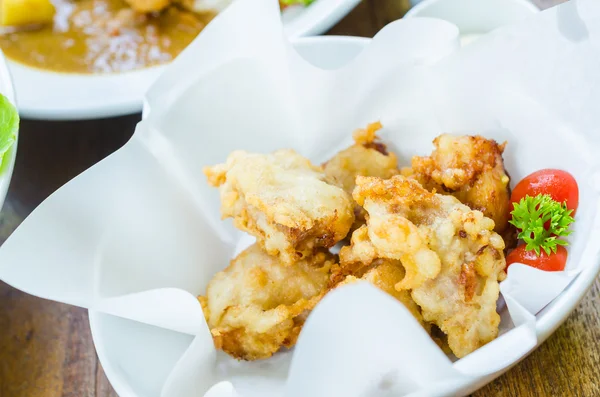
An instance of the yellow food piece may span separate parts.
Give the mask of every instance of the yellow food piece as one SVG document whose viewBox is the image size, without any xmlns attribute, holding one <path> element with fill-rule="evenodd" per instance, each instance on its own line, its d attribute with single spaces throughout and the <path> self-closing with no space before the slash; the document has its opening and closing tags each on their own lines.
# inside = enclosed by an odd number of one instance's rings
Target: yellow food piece
<svg viewBox="0 0 600 397">
<path fill-rule="evenodd" d="M 171 4 L 172 0 L 125 0 L 130 6 L 134 10 L 138 12 L 145 13 L 156 12 L 161 11 Z"/>
<path fill-rule="evenodd" d="M 19 26 L 52 23 L 56 10 L 52 3 L 48 0 L 0 0 L 0 24 L 3 26 Z"/>
</svg>

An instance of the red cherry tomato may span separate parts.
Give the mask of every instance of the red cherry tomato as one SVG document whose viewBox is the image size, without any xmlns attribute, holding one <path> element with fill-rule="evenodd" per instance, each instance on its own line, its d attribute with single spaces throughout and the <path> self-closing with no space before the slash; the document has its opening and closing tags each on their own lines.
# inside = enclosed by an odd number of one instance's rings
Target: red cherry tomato
<svg viewBox="0 0 600 397">
<path fill-rule="evenodd" d="M 577 183 L 572 175 L 568 172 L 556 169 L 542 169 L 527 176 L 520 181 L 512 191 L 511 202 L 518 202 L 527 195 L 533 197 L 539 194 L 549 194 L 555 201 L 568 203 L 566 208 L 574 210 L 571 216 L 574 216 L 578 206 L 579 194 Z"/>
<path fill-rule="evenodd" d="M 539 256 L 533 251 L 525 251 L 526 244 L 522 244 L 508 254 L 506 258 L 507 267 L 516 262 L 521 263 L 546 271 L 562 271 L 565 267 L 567 259 L 567 250 L 562 246 L 558 246 L 556 253 L 546 254 L 542 249 Z"/>
</svg>

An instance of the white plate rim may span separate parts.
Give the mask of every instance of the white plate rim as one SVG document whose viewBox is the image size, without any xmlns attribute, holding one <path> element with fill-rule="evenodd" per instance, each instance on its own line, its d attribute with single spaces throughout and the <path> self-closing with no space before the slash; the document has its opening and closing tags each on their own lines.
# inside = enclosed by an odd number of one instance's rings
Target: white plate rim
<svg viewBox="0 0 600 397">
<path fill-rule="evenodd" d="M 19 110 L 22 118 L 44 120 L 81 120 L 114 117 L 137 113 L 142 110 L 143 95 L 162 72 L 166 66 L 158 66 L 130 72 L 108 75 L 91 75 L 58 73 L 32 68 L 9 59 L 8 64 L 13 76 L 13 82 L 20 100 Z M 289 38 L 320 34 L 332 27 L 358 4 L 361 0 L 318 0 L 285 24 L 284 29 Z"/>
<path fill-rule="evenodd" d="M 516 365 L 539 347 L 559 326 L 563 324 L 575 308 L 585 296 L 600 273 L 600 259 L 592 265 L 582 270 L 568 287 L 544 309 L 542 314 L 537 317 L 536 327 L 537 343 L 535 347 L 515 363 L 492 374 L 481 378 L 470 378 L 460 385 L 461 395 L 470 393 L 482 387 L 503 374 Z M 92 337 L 100 362 L 110 383 L 120 397 L 145 397 L 136 394 L 122 378 L 110 362 L 104 348 L 104 340 L 101 335 L 100 328 L 102 318 L 100 313 L 90 310 L 89 319 Z M 363 48 L 367 46 L 371 39 L 367 38 L 347 36 L 319 36 L 299 38 L 293 40 L 294 45 L 303 45 L 307 46 L 337 43 L 347 43 L 354 44 Z"/>
<path fill-rule="evenodd" d="M 444 0 L 423 0 L 411 7 L 404 17 L 406 18 L 417 17 L 421 16 L 421 14 L 437 4 L 438 3 Z M 539 8 L 533 3 L 529 0 L 505 0 L 511 2 L 515 5 L 523 8 L 524 11 L 532 13 L 532 14 L 540 12 L 540 8 Z"/>
</svg>

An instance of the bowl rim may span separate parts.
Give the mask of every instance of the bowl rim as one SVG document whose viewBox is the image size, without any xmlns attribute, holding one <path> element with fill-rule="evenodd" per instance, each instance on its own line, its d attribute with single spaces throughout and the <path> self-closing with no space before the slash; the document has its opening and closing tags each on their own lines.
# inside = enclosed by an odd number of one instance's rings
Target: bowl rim
<svg viewBox="0 0 600 397">
<path fill-rule="evenodd" d="M 404 16 L 404 18 L 420 17 L 420 14 L 429 8 L 441 2 L 448 1 L 450 0 L 423 0 L 409 9 L 409 10 Z M 502 0 L 505 2 L 509 2 L 518 6 L 522 6 L 523 10 L 530 11 L 532 14 L 540 12 L 540 8 L 539 8 L 533 3 L 529 0 Z"/>
<path fill-rule="evenodd" d="M 543 313 L 536 316 L 536 331 L 537 341 L 536 346 L 516 362 L 492 374 L 482 377 L 470 378 L 460 385 L 460 390 L 472 392 L 487 384 L 507 371 L 524 359 L 541 345 L 568 317 L 590 289 L 600 272 L 600 259 L 590 266 L 584 268 L 566 288 L 545 308 Z M 104 339 L 100 332 L 100 325 L 102 321 L 100 313 L 90 310 L 89 319 L 92 337 L 99 359 L 109 381 L 119 396 L 124 397 L 145 397 L 137 395 L 118 373 L 116 368 L 109 362 L 104 347 Z M 345 36 L 317 36 L 311 37 L 296 38 L 291 40 L 294 46 L 313 46 L 337 44 L 346 44 L 355 45 L 364 49 L 372 39 L 363 37 Z"/>
</svg>

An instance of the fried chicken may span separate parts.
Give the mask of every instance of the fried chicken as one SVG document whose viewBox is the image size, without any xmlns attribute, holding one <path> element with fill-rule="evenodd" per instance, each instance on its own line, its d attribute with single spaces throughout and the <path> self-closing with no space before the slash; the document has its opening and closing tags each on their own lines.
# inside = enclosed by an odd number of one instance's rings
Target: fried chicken
<svg viewBox="0 0 600 397">
<path fill-rule="evenodd" d="M 325 175 L 320 167 L 312 165 L 310 161 L 291 150 L 280 150 L 270 154 L 252 154 L 242 151 L 236 151 L 230 154 L 226 163 L 203 169 L 210 184 L 219 188 L 221 196 L 221 212 L 223 218 L 233 217 L 235 227 L 256 237 L 259 244 L 269 255 L 279 255 L 282 263 L 290 265 L 306 256 L 310 256 L 314 250 L 320 247 L 330 248 L 346 237 L 354 220 L 352 197 L 342 189 L 325 182 Z"/>
<path fill-rule="evenodd" d="M 199 298 L 216 347 L 239 359 L 252 360 L 267 358 L 284 346 L 289 348 L 295 344 L 306 317 L 327 291 L 330 269 L 334 262 L 334 256 L 325 250 L 320 250 L 313 256 L 303 259 L 291 266 L 285 266 L 276 258 L 265 253 L 258 244 L 254 244 L 238 255 L 225 270 L 216 274 L 207 287 L 206 296 Z"/>
<path fill-rule="evenodd" d="M 403 169 L 402 174 L 420 182 L 423 187 L 441 194 L 451 194 L 472 209 L 481 211 L 487 217 L 492 219 L 495 224 L 494 230 L 501 235 L 509 228 L 510 198 L 509 177 L 505 171 L 504 164 L 502 156 L 506 143 L 499 145 L 493 140 L 486 139 L 480 136 L 454 136 L 447 133 L 439 136 L 433 141 L 435 148 L 431 155 L 422 157 L 416 156 L 412 158 L 412 167 Z"/>
<path fill-rule="evenodd" d="M 457 357 L 463 357 L 497 337 L 500 318 L 495 309 L 499 294 L 498 282 L 505 278 L 504 240 L 493 231 L 494 222 L 481 213 L 462 204 L 453 196 L 436 194 L 426 191 L 417 181 L 398 176 L 385 180 L 378 178 L 358 177 L 353 197 L 368 213 L 367 224 L 354 233 L 351 246 L 342 248 L 340 255 L 340 263 L 331 279 L 336 280 L 345 275 L 359 272 L 374 263 L 377 258 L 399 259 L 406 271 L 406 276 L 394 286 L 396 290 L 410 289 L 412 298 L 420 307 L 424 320 L 435 324 L 447 335 L 450 348 Z"/>
<path fill-rule="evenodd" d="M 369 267 L 347 277 L 335 287 L 355 282 L 361 279 L 368 281 L 378 288 L 394 297 L 404 305 L 409 311 L 421 324 L 428 333 L 430 330 L 430 325 L 424 321 L 419 307 L 412 298 L 409 290 L 397 290 L 394 286 L 405 278 L 405 270 L 400 261 L 385 259 L 375 259 Z M 333 268 L 338 267 L 335 264 Z"/>
<path fill-rule="evenodd" d="M 441 265 L 439 257 L 428 247 L 428 235 L 422 233 L 416 225 L 421 223 L 437 209 L 438 200 L 436 195 L 423 189 L 417 182 L 397 176 L 387 179 L 358 176 L 353 198 L 368 212 L 367 223 L 353 233 L 351 239 L 351 245 L 343 247 L 340 252 L 340 265 L 331 277 L 334 282 L 350 274 L 355 274 L 370 266 L 378 258 L 400 260 L 407 274 L 395 287 L 399 290 L 416 288 L 429 279 L 435 278 L 440 271 Z"/>
<path fill-rule="evenodd" d="M 338 153 L 323 165 L 327 181 L 342 188 L 351 195 L 355 186 L 355 180 L 357 176 L 372 176 L 387 179 L 399 173 L 396 155 L 388 151 L 386 146 L 380 142 L 376 134 L 382 127 L 380 122 L 368 124 L 367 129 L 358 129 L 352 134 L 355 144 Z M 356 218 L 351 230 L 355 230 L 365 223 L 365 212 L 359 205 L 355 205 L 354 213 Z"/>
</svg>

